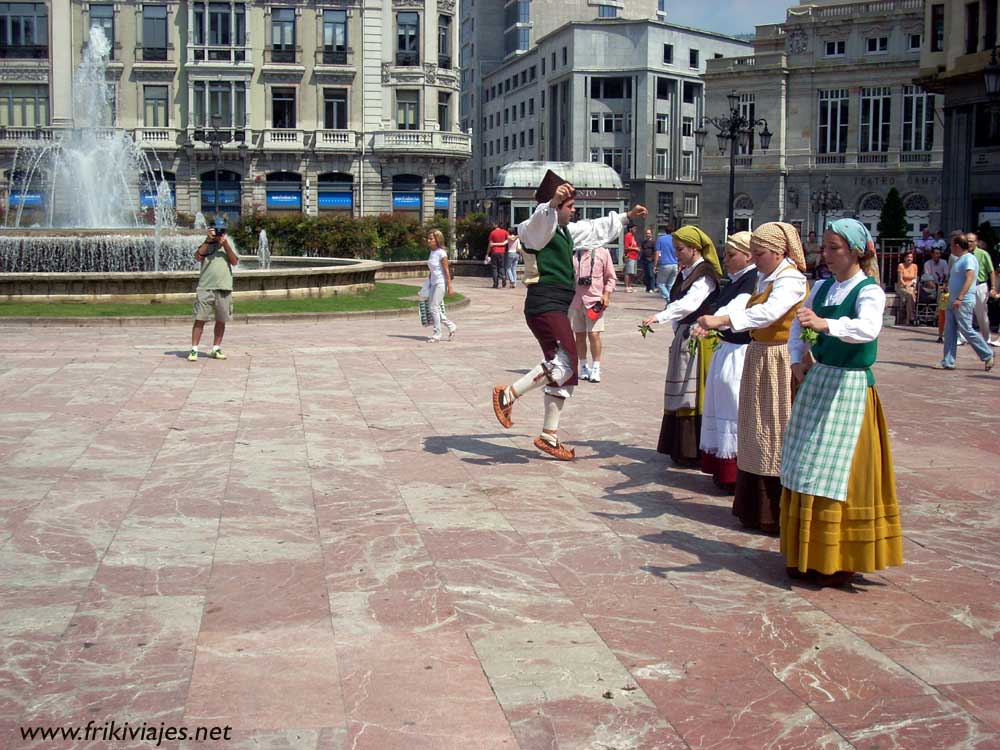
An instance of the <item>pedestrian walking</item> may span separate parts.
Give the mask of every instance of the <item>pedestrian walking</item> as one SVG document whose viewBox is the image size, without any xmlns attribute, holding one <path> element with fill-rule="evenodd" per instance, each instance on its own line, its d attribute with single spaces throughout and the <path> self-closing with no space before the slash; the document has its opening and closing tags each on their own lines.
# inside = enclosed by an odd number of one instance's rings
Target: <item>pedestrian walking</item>
<svg viewBox="0 0 1000 750">
<path fill-rule="evenodd" d="M 695 226 L 687 225 L 673 233 L 674 246 L 682 269 L 671 290 L 670 303 L 663 311 L 642 321 L 644 326 L 672 322 L 674 334 L 669 350 L 664 392 L 664 409 L 657 447 L 658 452 L 670 455 L 675 465 L 698 466 L 700 433 L 705 381 L 712 353 L 711 345 L 704 339 L 697 339 L 692 352 L 688 345 L 691 325 L 701 316 L 713 309 L 722 273 L 715 247 L 708 235 Z"/>
<path fill-rule="evenodd" d="M 499 222 L 494 222 L 494 227 L 488 236 L 488 261 L 491 266 L 493 288 L 498 288 L 501 282 L 505 288 L 507 284 L 505 268 L 505 262 L 507 250 L 508 232 Z"/>
<path fill-rule="evenodd" d="M 878 281 L 875 247 L 867 228 L 855 219 L 842 219 L 829 223 L 824 236 L 824 257 L 834 277 L 815 285 L 792 325 L 790 343 L 793 376 L 799 385 L 785 439 L 781 465 L 781 551 L 791 578 L 807 577 L 825 585 L 844 585 L 858 572 L 872 572 L 903 563 L 902 534 L 889 433 L 871 369 L 877 357 L 877 341 L 883 322 L 885 295 Z M 811 345 L 800 336 L 805 329 L 814 332 L 816 339 Z"/>
<path fill-rule="evenodd" d="M 665 302 L 669 304 L 670 291 L 678 272 L 678 265 L 672 238 L 673 226 L 668 224 L 665 228 L 661 228 L 656 244 L 657 261 L 656 278 L 658 291 Z"/>
<path fill-rule="evenodd" d="M 956 369 L 956 357 L 959 335 L 963 336 L 984 363 L 987 371 L 992 369 L 994 362 L 992 351 L 981 335 L 972 328 L 972 318 L 975 301 L 974 285 L 979 271 L 979 265 L 970 244 L 960 232 L 952 241 L 952 255 L 955 259 L 951 267 L 949 282 L 949 306 L 946 312 L 943 356 L 940 362 L 933 365 L 935 369 L 952 370 Z"/>
<path fill-rule="evenodd" d="M 657 264 L 656 249 L 656 243 L 653 237 L 653 232 L 651 228 L 645 229 L 645 236 L 640 246 L 643 277 L 646 293 L 654 293 L 656 289 L 656 278 L 655 276 Z"/>
<path fill-rule="evenodd" d="M 532 390 L 544 386 L 544 419 L 542 431 L 534 442 L 536 448 L 560 460 L 573 460 L 576 452 L 559 441 L 558 432 L 561 413 L 578 380 L 576 342 L 568 314 L 577 286 L 573 263 L 574 247 L 602 247 L 615 242 L 630 219 L 644 217 L 648 211 L 637 204 L 627 215 L 614 212 L 600 219 L 570 222 L 575 206 L 575 191 L 572 185 L 549 169 L 535 193 L 537 206 L 531 217 L 517 226 L 524 253 L 535 255 L 536 269 L 526 281 L 527 290 L 524 311 L 526 322 L 539 344 L 543 355 L 543 361 L 514 383 L 493 387 L 492 400 L 495 415 L 503 427 L 511 428 L 514 402 Z"/>
<path fill-rule="evenodd" d="M 428 233 L 426 241 L 430 252 L 428 259 L 429 274 L 428 279 L 428 303 L 433 327 L 431 336 L 427 340 L 429 344 L 442 341 L 442 323 L 448 329 L 448 341 L 454 338 L 457 327 L 447 316 L 444 306 L 444 297 L 454 293 L 444 236 L 440 230 L 434 229 Z"/>
<path fill-rule="evenodd" d="M 508 232 L 508 237 L 505 261 L 505 267 L 506 275 L 510 288 L 515 288 L 517 280 L 517 270 L 520 254 L 521 247 L 516 228 L 511 228 Z"/>
<path fill-rule="evenodd" d="M 625 285 L 625 292 L 629 293 L 633 292 L 632 285 L 635 276 L 637 272 L 637 265 L 640 251 L 637 243 L 634 237 L 634 231 L 632 227 L 629 227 L 624 236 L 624 243 L 625 257 L 623 269 L 623 273 Z"/>
</svg>

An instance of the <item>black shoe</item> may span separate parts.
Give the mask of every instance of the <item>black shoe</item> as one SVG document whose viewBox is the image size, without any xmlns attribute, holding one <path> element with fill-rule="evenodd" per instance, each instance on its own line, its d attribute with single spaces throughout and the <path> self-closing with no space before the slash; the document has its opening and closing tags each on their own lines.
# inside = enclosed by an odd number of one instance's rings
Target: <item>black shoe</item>
<svg viewBox="0 0 1000 750">
<path fill-rule="evenodd" d="M 940 335 L 937 339 L 937 343 L 943 343 L 943 339 Z"/>
</svg>

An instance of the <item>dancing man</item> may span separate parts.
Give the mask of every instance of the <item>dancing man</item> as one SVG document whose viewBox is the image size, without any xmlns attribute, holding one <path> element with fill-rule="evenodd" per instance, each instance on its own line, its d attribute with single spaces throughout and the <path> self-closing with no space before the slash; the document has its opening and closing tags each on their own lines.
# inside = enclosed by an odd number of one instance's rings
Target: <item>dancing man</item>
<svg viewBox="0 0 1000 750">
<path fill-rule="evenodd" d="M 558 436 L 560 413 L 578 381 L 576 342 L 567 312 L 577 289 L 572 256 L 576 245 L 591 248 L 613 244 L 629 220 L 646 216 L 647 210 L 638 204 L 626 214 L 613 212 L 601 219 L 573 222 L 575 190 L 572 185 L 549 169 L 535 194 L 538 205 L 532 216 L 517 227 L 523 253 L 534 256 L 533 267 L 537 269 L 524 282 L 527 288 L 524 311 L 526 322 L 541 347 L 544 361 L 513 384 L 494 386 L 492 397 L 494 412 L 502 427 L 512 427 L 512 410 L 515 401 L 533 389 L 544 386 L 544 420 L 542 432 L 533 443 L 538 449 L 560 460 L 573 460 L 575 452 L 560 442 Z"/>
</svg>

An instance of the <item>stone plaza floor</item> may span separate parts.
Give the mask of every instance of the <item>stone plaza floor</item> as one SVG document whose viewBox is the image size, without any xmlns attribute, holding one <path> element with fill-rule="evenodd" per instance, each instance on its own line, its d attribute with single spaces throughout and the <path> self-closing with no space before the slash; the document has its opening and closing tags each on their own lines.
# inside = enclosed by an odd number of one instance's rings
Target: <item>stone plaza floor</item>
<svg viewBox="0 0 1000 750">
<path fill-rule="evenodd" d="M 226 335 L 227 361 L 185 361 L 190 326 L 84 327 L 0 327 L 0 748 L 154 748 L 148 741 L 21 740 L 21 728 L 102 726 L 231 727 L 228 741 L 163 740 L 159 747 L 282 750 L 478 750 L 505 749 L 670 750 L 983 750 L 1000 747 L 1000 380 L 963 347 L 954 373 L 929 369 L 942 353 L 931 329 L 886 329 L 875 369 L 893 438 L 905 535 L 906 566 L 860 577 L 844 590 L 788 582 L 775 539 L 741 530 L 709 478 L 656 454 L 669 326 L 644 340 L 635 331 L 640 318 L 659 307 L 651 294 L 618 294 L 609 315 L 601 384 L 583 383 L 563 413 L 563 438 L 578 451 L 572 464 L 550 461 L 531 446 L 541 422 L 541 395 L 533 392 L 515 406 L 513 430 L 500 429 L 490 407 L 491 385 L 515 378 L 540 359 L 520 312 L 524 290 L 491 290 L 483 279 L 457 279 L 472 305 L 453 313 L 460 330 L 452 343 L 428 344 L 414 314 L 395 319 L 234 325 Z"/>
</svg>

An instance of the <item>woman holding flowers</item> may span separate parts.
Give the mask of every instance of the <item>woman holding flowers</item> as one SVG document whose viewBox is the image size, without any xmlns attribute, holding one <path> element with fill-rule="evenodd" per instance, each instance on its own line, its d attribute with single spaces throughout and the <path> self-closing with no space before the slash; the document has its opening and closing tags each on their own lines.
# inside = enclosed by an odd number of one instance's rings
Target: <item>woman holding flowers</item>
<svg viewBox="0 0 1000 750">
<path fill-rule="evenodd" d="M 702 471 L 712 475 L 717 486 L 730 492 L 734 491 L 737 473 L 739 393 L 747 347 L 751 340 L 750 333 L 728 330 L 719 331 L 717 344 L 713 354 L 705 385 L 704 412 L 702 418 L 700 445 Z M 717 300 L 716 316 L 728 315 L 732 310 L 744 309 L 755 287 L 757 272 L 750 255 L 751 232 L 743 231 L 730 236 L 726 242 L 723 262 L 729 281 L 721 288 Z M 707 332 L 697 325 L 691 335 L 702 338 Z"/>
<path fill-rule="evenodd" d="M 713 344 L 705 339 L 690 340 L 690 326 L 702 315 L 712 309 L 722 273 L 715 247 L 710 238 L 695 226 L 685 226 L 673 233 L 672 237 L 681 270 L 671 289 L 669 303 L 663 311 L 644 320 L 642 326 L 669 322 L 673 323 L 674 337 L 670 347 L 664 393 L 664 411 L 657 449 L 661 453 L 669 454 L 676 465 L 697 466 L 705 381 Z"/>
<path fill-rule="evenodd" d="M 786 436 L 781 466 L 781 547 L 790 577 L 812 577 L 825 585 L 843 585 L 857 572 L 869 572 L 903 564 L 901 528 L 889 435 L 872 372 L 886 299 L 878 280 L 874 243 L 866 227 L 854 219 L 842 219 L 829 223 L 823 239 L 823 256 L 834 277 L 816 285 L 792 325 L 790 346 L 793 377 L 800 384 Z"/>
<path fill-rule="evenodd" d="M 730 310 L 727 314 L 705 316 L 697 321 L 703 329 L 749 331 L 752 339 L 747 349 L 739 395 L 737 474 L 733 510 L 743 526 L 777 535 L 779 530 L 781 487 L 779 476 L 783 436 L 791 414 L 792 382 L 788 343 L 792 322 L 807 292 L 803 249 L 797 229 L 788 223 L 770 222 L 759 226 L 750 238 L 751 258 L 758 271 L 755 289 L 744 309 Z"/>
</svg>

